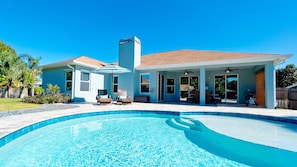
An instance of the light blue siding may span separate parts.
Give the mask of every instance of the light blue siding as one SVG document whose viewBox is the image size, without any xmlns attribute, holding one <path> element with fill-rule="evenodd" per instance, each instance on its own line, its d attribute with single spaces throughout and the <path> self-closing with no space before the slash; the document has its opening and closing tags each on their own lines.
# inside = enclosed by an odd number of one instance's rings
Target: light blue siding
<svg viewBox="0 0 297 167">
<path fill-rule="evenodd" d="M 64 67 L 49 69 L 44 69 L 43 72 L 43 83 L 42 85 L 44 89 L 46 89 L 48 84 L 50 83 L 54 85 L 57 84 L 60 88 L 61 93 L 68 93 L 72 95 L 72 99 L 77 102 L 96 102 L 96 97 L 98 88 L 99 89 L 105 89 L 106 85 L 110 85 L 112 83 L 108 83 L 107 79 L 105 79 L 104 75 L 93 73 L 92 72 L 93 69 L 80 66 L 73 66 L 74 70 L 73 76 L 72 87 L 73 95 L 71 91 L 66 91 L 66 71 L 71 71 L 73 70 L 66 66 Z M 82 91 L 80 90 L 81 82 L 81 73 L 84 72 L 89 73 L 89 90 L 87 91 Z"/>
<path fill-rule="evenodd" d="M 62 93 L 66 93 L 66 74 L 66 70 L 70 70 L 72 69 L 65 67 L 61 67 L 63 68 L 49 69 L 43 70 L 42 79 L 42 88 L 46 90 L 48 84 L 53 84 L 53 85 L 57 84 L 59 86 Z"/>
</svg>

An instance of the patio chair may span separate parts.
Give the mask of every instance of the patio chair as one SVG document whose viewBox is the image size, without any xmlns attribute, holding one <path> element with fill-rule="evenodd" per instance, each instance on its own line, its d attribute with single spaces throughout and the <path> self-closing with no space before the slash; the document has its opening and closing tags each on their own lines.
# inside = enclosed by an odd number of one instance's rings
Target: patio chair
<svg viewBox="0 0 297 167">
<path fill-rule="evenodd" d="M 96 99 L 98 104 L 111 104 L 113 103 L 113 99 L 108 95 L 107 90 L 104 90 L 98 89 L 98 95 L 96 95 Z"/>
<path fill-rule="evenodd" d="M 127 90 L 118 90 L 117 92 L 118 94 L 117 99 L 117 103 L 122 104 L 128 104 L 132 103 L 132 99 L 128 96 L 127 95 Z"/>
</svg>

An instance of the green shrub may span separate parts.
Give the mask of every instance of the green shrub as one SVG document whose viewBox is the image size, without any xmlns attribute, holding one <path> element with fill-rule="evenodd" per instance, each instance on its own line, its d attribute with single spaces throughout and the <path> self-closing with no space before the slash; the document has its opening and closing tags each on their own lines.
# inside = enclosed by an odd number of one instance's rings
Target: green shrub
<svg viewBox="0 0 297 167">
<path fill-rule="evenodd" d="M 23 102 L 28 103 L 44 104 L 59 103 L 63 103 L 70 102 L 71 98 L 70 95 L 66 94 L 63 94 L 63 95 L 59 93 L 60 94 L 48 95 L 40 95 L 32 97 L 27 97 L 23 98 Z"/>
<path fill-rule="evenodd" d="M 71 96 L 68 94 L 61 94 L 60 91 L 60 87 L 57 85 L 48 84 L 46 90 L 47 92 L 48 93 L 43 95 L 44 90 L 41 88 L 36 88 L 35 91 L 36 96 L 31 97 L 27 97 L 23 98 L 23 102 L 28 103 L 44 104 L 59 103 L 63 103 L 70 102 L 71 100 Z"/>
<path fill-rule="evenodd" d="M 36 87 L 34 90 L 34 94 L 38 96 L 43 94 L 44 93 L 44 89 L 41 87 Z"/>
<path fill-rule="evenodd" d="M 56 85 L 48 84 L 46 90 L 48 94 L 53 95 L 61 93 L 60 92 L 60 87 L 59 86 L 55 84 Z"/>
</svg>

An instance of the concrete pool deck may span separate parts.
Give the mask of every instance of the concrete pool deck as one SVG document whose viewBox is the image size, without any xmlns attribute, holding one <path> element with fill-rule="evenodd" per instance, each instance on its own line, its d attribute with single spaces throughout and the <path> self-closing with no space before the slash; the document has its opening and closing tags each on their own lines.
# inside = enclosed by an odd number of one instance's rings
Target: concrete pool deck
<svg viewBox="0 0 297 167">
<path fill-rule="evenodd" d="M 83 113 L 93 112 L 108 111 L 129 110 L 166 111 L 189 112 L 215 112 L 249 114 L 259 115 L 266 116 L 270 116 L 289 119 L 297 122 L 297 110 L 277 109 L 270 109 L 251 107 L 244 107 L 236 106 L 232 107 L 228 106 L 203 106 L 187 104 L 188 105 L 182 104 L 144 103 L 135 103 L 124 105 L 99 105 L 95 103 L 70 103 L 68 104 L 54 104 L 55 109 L 51 109 L 47 110 L 46 107 L 41 107 L 39 111 L 29 112 L 22 111 L 15 114 L 12 112 L 4 112 L 4 114 L 0 115 L 0 138 L 5 136 L 23 127 L 39 122 L 49 119 L 69 115 Z"/>
</svg>

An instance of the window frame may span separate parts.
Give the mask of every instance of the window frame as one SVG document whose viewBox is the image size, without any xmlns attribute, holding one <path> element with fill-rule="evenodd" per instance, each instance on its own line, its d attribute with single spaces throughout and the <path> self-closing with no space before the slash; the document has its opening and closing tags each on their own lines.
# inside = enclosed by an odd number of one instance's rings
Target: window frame
<svg viewBox="0 0 297 167">
<path fill-rule="evenodd" d="M 175 94 L 175 78 L 167 78 L 166 81 L 166 94 L 170 94 L 171 95 Z M 173 85 L 170 84 L 169 86 L 168 81 L 169 80 L 173 80 Z M 171 88 L 172 92 L 168 92 L 169 89 L 167 88 Z"/>
<path fill-rule="evenodd" d="M 91 76 L 90 74 L 92 73 L 85 71 L 81 71 L 80 76 L 80 91 L 83 92 L 90 92 L 91 91 L 90 88 L 90 82 L 91 84 L 90 80 Z M 88 85 L 88 90 L 82 90 L 82 83 L 87 83 Z M 88 80 L 82 80 L 82 77 L 83 73 L 88 74 Z"/>
<path fill-rule="evenodd" d="M 72 91 L 72 87 L 73 81 L 72 83 L 73 80 L 73 71 L 71 70 L 65 70 L 65 91 L 66 91 Z M 71 80 L 67 79 L 67 73 L 71 73 L 71 79 L 69 79 Z M 71 84 L 70 90 L 67 89 L 67 83 L 71 83 L 70 86 Z"/>
<path fill-rule="evenodd" d="M 117 93 L 118 87 L 118 79 L 119 79 L 118 75 L 114 75 L 113 77 L 112 75 L 112 89 L 113 93 Z M 117 83 L 113 82 L 115 81 L 115 78 L 117 78 Z M 116 92 L 114 88 L 115 88 L 116 85 L 117 89 Z"/>
<path fill-rule="evenodd" d="M 150 92 L 150 73 L 140 73 L 140 93 L 147 94 L 151 93 Z M 146 75 L 148 76 L 148 83 L 142 83 L 142 76 L 143 76 Z M 142 86 L 145 85 L 149 86 L 148 87 L 148 91 L 143 92 L 142 90 Z"/>
</svg>

